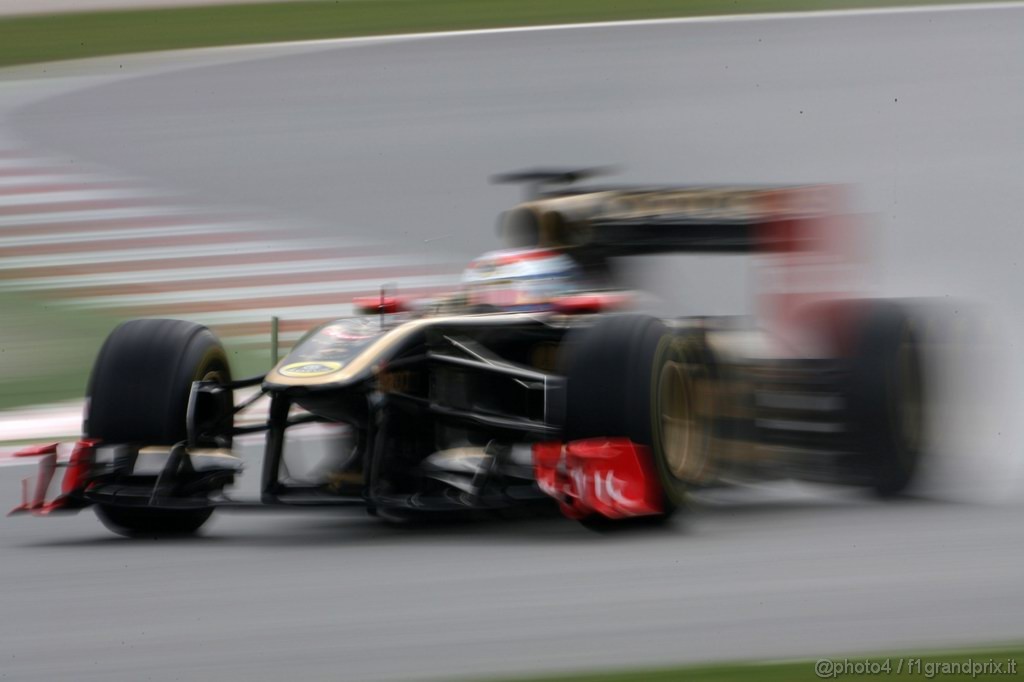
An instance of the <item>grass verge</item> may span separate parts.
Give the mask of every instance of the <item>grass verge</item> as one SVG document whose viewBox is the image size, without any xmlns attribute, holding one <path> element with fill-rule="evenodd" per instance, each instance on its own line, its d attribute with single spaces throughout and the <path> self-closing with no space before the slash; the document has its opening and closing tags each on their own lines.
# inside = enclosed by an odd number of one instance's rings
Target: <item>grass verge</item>
<svg viewBox="0 0 1024 682">
<path fill-rule="evenodd" d="M 70 308 L 34 295 L 3 292 L 0 296 L 0 389 L 0 410 L 31 405 L 44 404 L 83 397 L 93 362 L 105 338 L 120 320 L 111 314 Z M 270 363 L 268 350 L 260 347 L 237 346 L 228 339 L 225 343 L 234 374 L 239 377 L 254 375 L 267 370 Z"/>
<path fill-rule="evenodd" d="M 513 26 L 762 12 L 843 9 L 898 5 L 943 4 L 943 0 L 734 0 L 725 3 L 720 0 L 520 0 L 313 0 L 302 2 L 111 11 L 14 17 L 0 20 L 0 66 L 138 52 L 252 43 Z"/>
<path fill-rule="evenodd" d="M 638 669 L 625 671 L 558 676 L 517 678 L 515 682 L 693 682 L 808 682 L 826 679 L 863 682 L 882 679 L 940 679 L 944 682 L 963 682 L 982 679 L 1015 679 L 1024 674 L 1024 645 L 950 652 L 925 652 L 864 656 L 843 656 L 796 661 L 774 662 L 730 663 L 657 669 Z"/>
<path fill-rule="evenodd" d="M 92 362 L 104 338 L 118 321 L 110 317 L 83 311 L 72 311 L 33 296 L 3 292 L 0 296 L 0 361 L 0 409 L 65 400 L 83 396 Z"/>
</svg>

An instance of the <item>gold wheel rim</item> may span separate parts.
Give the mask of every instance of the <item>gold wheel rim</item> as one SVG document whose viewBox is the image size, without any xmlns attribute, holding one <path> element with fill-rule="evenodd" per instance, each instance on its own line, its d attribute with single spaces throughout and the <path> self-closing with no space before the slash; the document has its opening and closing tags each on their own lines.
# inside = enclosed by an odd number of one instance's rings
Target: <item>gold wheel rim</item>
<svg viewBox="0 0 1024 682">
<path fill-rule="evenodd" d="M 222 383 L 223 381 L 222 373 L 218 370 L 208 370 L 202 377 L 201 381 L 217 381 Z"/>
<path fill-rule="evenodd" d="M 214 348 L 207 351 L 201 361 L 198 365 L 194 375 L 193 381 L 216 381 L 221 383 L 230 378 L 227 359 L 222 350 Z"/>
<path fill-rule="evenodd" d="M 701 465 L 697 441 L 699 437 L 697 421 L 695 417 L 693 400 L 694 394 L 693 383 L 683 363 L 670 361 L 663 366 L 659 380 L 660 400 L 661 443 L 665 460 L 672 475 L 681 480 L 693 480 L 697 478 Z"/>
</svg>

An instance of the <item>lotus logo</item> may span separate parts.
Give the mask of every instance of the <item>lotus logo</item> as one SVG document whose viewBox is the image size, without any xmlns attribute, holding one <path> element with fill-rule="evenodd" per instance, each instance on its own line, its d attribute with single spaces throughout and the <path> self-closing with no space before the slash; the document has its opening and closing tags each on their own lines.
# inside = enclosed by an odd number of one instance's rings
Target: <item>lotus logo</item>
<svg viewBox="0 0 1024 682">
<path fill-rule="evenodd" d="M 338 371 L 343 367 L 343 363 L 331 361 L 326 361 L 322 362 L 299 362 L 286 365 L 279 370 L 280 375 L 290 377 L 314 377 L 326 375 Z"/>
</svg>

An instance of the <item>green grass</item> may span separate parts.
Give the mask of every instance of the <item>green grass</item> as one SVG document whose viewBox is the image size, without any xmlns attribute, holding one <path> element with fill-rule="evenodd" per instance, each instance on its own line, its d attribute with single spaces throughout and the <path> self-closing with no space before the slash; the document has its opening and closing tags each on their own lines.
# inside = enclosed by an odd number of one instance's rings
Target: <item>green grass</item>
<svg viewBox="0 0 1024 682">
<path fill-rule="evenodd" d="M 560 676 L 516 678 L 515 682 L 691 682 L 808 682 L 828 679 L 866 682 L 870 680 L 891 679 L 920 680 L 931 679 L 946 682 L 961 682 L 984 679 L 1017 679 L 1024 674 L 1024 646 L 1016 645 L 1011 647 L 945 652 L 926 652 L 863 656 L 833 656 L 826 659 L 844 667 L 836 669 L 843 674 L 818 676 L 815 672 L 816 659 L 781 662 L 730 663 L 655 669 L 637 669 L 603 673 L 592 673 Z M 1002 675 L 991 671 L 974 675 L 940 667 L 945 664 L 963 664 L 969 661 L 983 664 L 991 660 L 1002 664 Z M 867 662 L 877 666 L 874 671 L 861 674 L 846 671 Z M 1016 674 L 1006 674 L 1010 661 L 1016 662 Z M 843 665 L 848 660 L 850 668 Z"/>
<path fill-rule="evenodd" d="M 633 0 L 384 0 L 321 0 L 302 2 L 94 12 L 7 18 L 0 21 L 0 66 L 138 52 L 249 43 L 510 26 L 759 12 L 833 9 L 939 3 L 943 0 Z"/>
<path fill-rule="evenodd" d="M 114 318 L 89 312 L 69 310 L 33 296 L 3 292 L 0 296 L 0 359 L 0 409 L 77 398 L 83 395 L 93 359 L 107 333 L 118 322 Z"/>
<path fill-rule="evenodd" d="M 93 362 L 104 339 L 120 320 L 110 314 L 73 309 L 33 295 L 2 292 L 0 299 L 0 410 L 29 405 L 43 404 L 83 397 Z M 265 348 L 237 347 L 226 341 L 226 347 L 235 377 L 251 376 L 267 370 L 270 364 L 269 353 Z"/>
</svg>

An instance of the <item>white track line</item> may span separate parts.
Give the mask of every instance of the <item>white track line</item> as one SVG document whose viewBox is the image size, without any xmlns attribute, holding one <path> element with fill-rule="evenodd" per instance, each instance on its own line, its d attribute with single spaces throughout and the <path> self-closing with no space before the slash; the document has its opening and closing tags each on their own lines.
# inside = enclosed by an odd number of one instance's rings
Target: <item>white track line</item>
<svg viewBox="0 0 1024 682">
<path fill-rule="evenodd" d="M 277 317 L 283 322 L 291 320 L 311 320 L 330 319 L 353 316 L 355 310 L 353 305 L 347 303 L 304 306 L 280 307 L 242 310 L 220 311 L 209 313 L 184 313 L 176 317 L 212 326 L 230 324 L 269 323 L 272 317 Z M 148 316 L 159 318 L 166 317 L 166 314 Z"/>
<path fill-rule="evenodd" d="M 82 424 L 83 402 L 77 401 L 73 403 L 65 403 L 39 408 L 30 408 L 0 411 L 0 441 L 39 439 L 43 441 L 64 435 L 80 433 Z M 29 458 L 26 463 L 35 463 L 37 459 Z M 24 463 L 19 459 L 15 459 L 12 463 Z M 0 460 L 6 464 L 12 464 L 7 460 Z"/>
<path fill-rule="evenodd" d="M 61 160 L 52 158 L 23 156 L 25 157 L 0 157 L 0 170 L 23 169 L 51 168 L 67 166 L 69 160 L 65 159 Z"/>
<path fill-rule="evenodd" d="M 122 241 L 128 247 L 132 240 L 165 236 L 182 237 L 199 234 L 206 234 L 252 232 L 256 238 L 266 229 L 252 224 L 240 223 L 198 223 L 184 223 L 180 225 L 138 228 L 112 229 L 85 232 L 67 233 L 62 232 L 49 234 L 45 233 L 30 236 L 10 237 L 0 237 L 0 249 L 30 246 L 41 246 L 52 244 L 61 247 L 61 253 L 73 249 L 76 244 L 107 241 Z"/>
<path fill-rule="evenodd" d="M 339 274 L 348 271 L 417 265 L 446 265 L 452 262 L 435 258 L 397 254 L 393 256 L 371 256 L 291 261 L 267 263 L 226 265 L 222 266 L 166 268 L 155 270 L 142 269 L 133 271 L 52 277 L 27 278 L 10 280 L 0 283 L 3 288 L 11 290 L 54 290 L 84 287 L 166 283 L 199 280 L 212 280 L 296 273 L 299 265 L 302 273 L 322 272 Z"/>
<path fill-rule="evenodd" d="M 261 286 L 238 287 L 188 291 L 150 292 L 138 294 L 102 296 L 63 300 L 63 304 L 72 307 L 99 308 L 135 307 L 211 302 L 235 302 L 242 304 L 248 300 L 292 296 L 353 293 L 378 290 L 381 285 L 381 278 Z M 400 289 L 438 287 L 454 284 L 458 278 L 451 275 L 388 278 L 388 283 L 396 285 Z"/>
<path fill-rule="evenodd" d="M 253 243 L 233 243 L 229 245 L 218 244 L 195 246 L 157 247 L 138 249 L 122 249 L 64 255 L 42 255 L 15 257 L 0 259 L 0 270 L 72 265 L 127 262 L 139 260 L 159 260 L 219 255 L 230 256 L 242 254 L 269 253 L 277 252 L 284 254 L 290 251 L 306 250 L 318 246 L 325 248 L 332 248 L 333 244 L 306 242 L 265 241 Z"/>
<path fill-rule="evenodd" d="M 355 307 L 349 303 L 329 304 L 287 306 L 277 306 L 270 308 L 194 313 L 182 313 L 176 317 L 212 326 L 235 324 L 269 323 L 272 317 L 276 317 L 282 322 L 324 320 L 355 316 L 356 312 Z M 439 295 L 436 291 L 425 292 L 413 291 L 403 292 L 415 298 L 421 297 L 425 300 L 435 298 Z M 166 314 L 148 315 L 153 318 L 164 318 Z M 452 283 L 451 291 L 456 290 L 457 284 Z M 402 295 L 403 291 L 399 289 L 398 294 Z M 234 338 L 229 335 L 224 338 Z"/>
<path fill-rule="evenodd" d="M 81 190 L 46 192 L 0 196 L 0 208 L 35 206 L 90 201 L 147 198 L 154 198 L 159 194 L 151 190 L 125 189 L 115 189 L 105 190 L 92 189 L 88 190 Z"/>
<path fill-rule="evenodd" d="M 1003 10 L 1018 10 L 1024 8 L 1024 1 L 958 4 L 849 9 L 754 13 L 590 22 L 493 28 L 396 34 L 341 38 L 271 42 L 190 49 L 191 53 L 255 50 L 282 47 L 326 46 L 409 40 L 436 39 L 533 32 L 693 24 L 710 24 L 740 22 L 761 22 L 785 20 L 802 20 L 855 18 L 861 17 Z"/>
<path fill-rule="evenodd" d="M 268 332 L 263 334 L 234 336 L 224 338 L 230 338 L 233 346 L 267 346 L 270 342 L 270 336 Z M 289 346 L 306 334 L 306 330 L 297 332 L 279 332 L 278 337 L 279 344 L 283 346 Z"/>
<path fill-rule="evenodd" d="M 185 217 L 198 214 L 210 214 L 209 210 L 176 206 L 141 206 L 119 208 L 60 211 L 11 216 L 0 216 L 0 230 L 6 227 L 22 227 L 34 225 L 59 224 L 129 219 L 142 219 L 158 217 L 177 216 Z"/>
<path fill-rule="evenodd" d="M 100 184 L 108 184 L 116 182 L 127 185 L 132 183 L 123 179 L 117 179 L 83 173 L 72 175 L 23 175 L 7 177 L 0 177 L 0 188 L 8 188 L 30 186 L 54 186 L 74 184 L 85 186 Z"/>
</svg>

